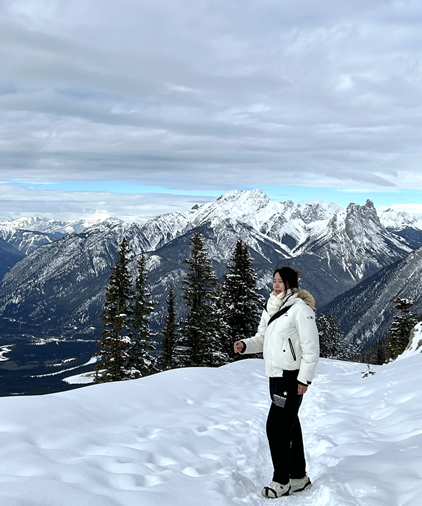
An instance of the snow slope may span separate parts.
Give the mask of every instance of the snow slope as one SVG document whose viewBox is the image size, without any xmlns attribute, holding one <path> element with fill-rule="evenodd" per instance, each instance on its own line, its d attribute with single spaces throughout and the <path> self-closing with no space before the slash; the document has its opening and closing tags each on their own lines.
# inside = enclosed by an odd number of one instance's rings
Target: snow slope
<svg viewBox="0 0 422 506">
<path fill-rule="evenodd" d="M 0 398 L 0 505 L 11 506 L 194 506 L 265 505 L 269 501 L 260 497 L 260 489 L 270 481 L 271 468 L 265 433 L 265 421 L 269 402 L 262 360 L 245 360 L 217 369 L 196 368 L 175 370 L 134 381 L 91 386 L 64 393 L 42 396 Z M 366 365 L 321 359 L 315 381 L 304 399 L 301 414 L 307 453 L 308 470 L 315 486 L 306 492 L 278 500 L 278 504 L 298 506 L 418 506 L 422 490 L 422 391 L 419 386 L 422 379 L 422 354 L 414 353 L 396 362 L 376 369 L 376 374 L 362 378 Z"/>
<path fill-rule="evenodd" d="M 418 322 L 414 327 L 410 337 L 409 343 L 406 349 L 399 358 L 400 359 L 406 358 L 410 355 L 417 353 L 422 353 L 422 322 Z"/>
</svg>

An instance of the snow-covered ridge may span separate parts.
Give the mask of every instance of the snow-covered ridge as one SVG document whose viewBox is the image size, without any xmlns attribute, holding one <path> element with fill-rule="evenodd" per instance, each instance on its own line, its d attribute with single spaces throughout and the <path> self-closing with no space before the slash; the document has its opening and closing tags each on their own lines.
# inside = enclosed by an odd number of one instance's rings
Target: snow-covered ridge
<svg viewBox="0 0 422 506">
<path fill-rule="evenodd" d="M 116 223 L 120 223 L 123 221 L 121 220 L 104 215 L 94 214 L 91 218 L 65 222 L 58 220 L 51 219 L 49 220 L 37 217 L 24 217 L 13 220 L 0 222 L 0 236 L 4 236 L 8 234 L 14 233 L 18 230 L 21 230 L 37 232 L 54 235 L 67 235 L 73 233 L 80 233 L 89 227 L 97 225 L 106 221 Z"/>
<path fill-rule="evenodd" d="M 192 506 L 217 504 L 221 506 L 245 505 L 262 506 L 260 489 L 271 481 L 271 463 L 265 432 L 265 422 L 269 406 L 268 383 L 261 360 L 245 360 L 219 368 L 197 368 L 179 369 L 132 381 L 97 385 L 54 395 L 0 398 L 0 422 L 2 441 L 0 448 L 0 503 L 9 506 L 56 504 L 59 496 L 61 506 L 88 504 L 92 506 Z M 421 486 L 422 435 L 420 425 L 422 414 L 422 355 L 418 354 L 385 366 L 371 368 L 375 374 L 363 377 L 367 370 L 365 365 L 324 359 L 320 361 L 314 382 L 304 397 L 300 413 L 307 457 L 308 472 L 314 484 L 310 490 L 285 499 L 296 506 L 332 506 L 360 504 L 390 506 L 402 505 L 417 506 L 420 502 Z"/>
<path fill-rule="evenodd" d="M 145 228 L 166 222 L 173 228 L 178 228 L 180 232 L 190 226 L 197 226 L 206 221 L 218 220 L 230 218 L 239 220 L 259 230 L 269 227 L 276 217 L 281 218 L 285 222 L 296 222 L 306 229 L 306 225 L 330 219 L 337 214 L 346 210 L 335 204 L 318 200 L 305 204 L 296 204 L 290 200 L 279 202 L 272 201 L 260 190 L 232 190 L 222 195 L 214 201 L 201 205 L 195 205 L 189 212 L 176 212 L 157 216 L 145 224 Z M 72 233 L 80 233 L 94 225 L 106 222 L 122 223 L 119 219 L 111 217 L 104 213 L 97 212 L 91 218 L 65 222 L 58 220 L 49 220 L 38 217 L 24 217 L 9 221 L 0 222 L 0 237 L 18 230 L 36 231 L 41 233 L 66 235 Z M 382 226 L 396 231 L 410 226 L 422 231 L 422 218 L 403 212 L 388 209 L 377 211 Z"/>
<path fill-rule="evenodd" d="M 190 230 L 208 223 L 213 227 L 225 221 L 234 225 L 238 222 L 249 227 L 278 244 L 280 248 L 290 255 L 295 256 L 303 253 L 302 246 L 319 240 L 323 235 L 337 233 L 342 227 L 345 231 L 348 216 L 359 213 L 369 205 L 361 206 L 351 203 L 347 210 L 333 203 L 318 201 L 305 204 L 296 204 L 290 200 L 282 202 L 273 202 L 260 189 L 250 190 L 233 190 L 222 195 L 215 201 L 200 206 L 196 205 L 189 212 L 176 212 L 158 216 L 142 225 L 141 229 L 149 245 L 149 250 L 154 250 Z M 83 232 L 95 226 L 121 223 L 121 221 L 98 213 L 89 219 L 66 222 L 55 220 L 46 220 L 38 217 L 22 218 L 7 222 L 0 222 L 0 237 L 6 240 L 14 240 L 13 245 L 19 249 L 27 252 L 60 236 Z M 411 227 L 422 230 L 422 219 L 409 214 L 388 209 L 379 212 L 376 227 L 398 231 Z M 44 238 L 35 237 L 16 238 L 19 229 L 47 234 Z M 377 215 L 372 203 L 373 215 Z"/>
<path fill-rule="evenodd" d="M 66 222 L 55 220 L 49 220 L 37 217 L 19 218 L 15 220 L 4 222 L 0 222 L 0 237 L 8 242 L 18 250 L 27 255 L 31 253 L 41 246 L 48 244 L 64 236 L 76 233 L 81 233 L 87 230 L 106 224 L 110 225 L 122 223 L 122 221 L 108 216 L 95 214 L 92 218 L 88 219 Z"/>
<path fill-rule="evenodd" d="M 412 214 L 405 212 L 396 211 L 390 208 L 386 210 L 378 211 L 378 213 L 381 222 L 384 227 L 396 231 L 400 231 L 407 228 L 413 228 L 418 230 L 422 230 L 422 217 L 412 215 Z"/>
<path fill-rule="evenodd" d="M 239 222 L 252 228 L 279 243 L 282 248 L 289 253 L 296 249 L 297 253 L 301 253 L 300 246 L 324 234 L 324 228 L 335 218 L 337 223 L 345 222 L 347 214 L 345 209 L 333 203 L 318 201 L 305 204 L 296 204 L 290 200 L 282 202 L 273 202 L 260 189 L 250 190 L 233 190 L 220 196 L 216 201 L 193 207 L 189 212 L 176 212 L 158 216 L 145 223 L 141 227 L 149 243 L 152 250 L 181 235 L 192 229 L 207 223 L 215 226 L 223 221 Z M 19 230 L 38 232 L 49 235 L 52 240 L 61 236 L 73 233 L 80 233 L 94 226 L 121 223 L 121 220 L 97 213 L 88 219 L 66 222 L 55 220 L 48 220 L 37 217 L 21 218 L 6 222 L 0 222 L 0 237 L 8 241 Z M 409 214 L 388 209 L 378 212 L 379 220 L 376 225 L 396 231 L 399 231 L 409 227 L 422 230 L 422 219 Z M 365 206 L 350 204 L 353 208 L 360 209 Z M 25 245 L 30 241 L 27 236 Z M 43 238 L 44 244 L 48 240 Z"/>
<path fill-rule="evenodd" d="M 295 203 L 291 201 L 279 202 L 273 202 L 260 190 L 233 190 L 221 196 L 215 201 L 200 206 L 196 205 L 188 212 L 178 212 L 159 216 L 145 223 L 142 228 L 146 236 L 153 245 L 162 245 L 164 239 L 162 231 L 164 229 L 167 239 L 172 239 L 181 235 L 192 229 L 208 224 L 212 227 L 217 227 L 224 222 L 233 224 L 240 223 L 244 226 L 250 227 L 258 233 L 277 243 L 279 247 L 288 252 L 308 239 L 314 222 L 328 220 L 342 208 L 335 204 L 318 201 L 304 205 Z M 283 236 L 288 236 L 288 240 L 283 241 Z"/>
</svg>

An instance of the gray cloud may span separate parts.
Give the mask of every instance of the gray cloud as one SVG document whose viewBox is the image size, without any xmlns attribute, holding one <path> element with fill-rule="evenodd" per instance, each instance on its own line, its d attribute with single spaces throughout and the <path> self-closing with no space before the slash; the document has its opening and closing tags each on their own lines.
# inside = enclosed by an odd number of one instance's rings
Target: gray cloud
<svg viewBox="0 0 422 506">
<path fill-rule="evenodd" d="M 0 55 L 3 83 L 0 79 L 0 177 L 4 180 L 122 180 L 175 188 L 200 189 L 211 185 L 222 190 L 241 184 L 295 184 L 329 186 L 422 188 L 420 170 L 422 111 L 422 66 L 420 30 L 422 7 L 417 1 L 324 0 L 317 3 L 307 1 L 241 0 L 218 1 L 124 0 L 118 3 L 107 0 L 77 0 L 57 2 L 50 0 L 13 0 L 0 3 Z"/>
<path fill-rule="evenodd" d="M 96 214 L 107 214 L 112 217 L 117 217 L 126 221 L 136 221 L 141 223 L 158 215 L 178 211 L 186 211 L 196 204 L 201 204 L 214 200 L 209 197 L 195 197 L 187 195 L 172 195 L 160 193 L 140 194 L 127 194 L 123 195 L 106 192 L 78 191 L 38 190 L 0 183 L 0 221 L 7 221 L 27 216 L 38 216 L 50 219 L 58 219 L 68 221 L 84 218 L 91 218 Z"/>
</svg>

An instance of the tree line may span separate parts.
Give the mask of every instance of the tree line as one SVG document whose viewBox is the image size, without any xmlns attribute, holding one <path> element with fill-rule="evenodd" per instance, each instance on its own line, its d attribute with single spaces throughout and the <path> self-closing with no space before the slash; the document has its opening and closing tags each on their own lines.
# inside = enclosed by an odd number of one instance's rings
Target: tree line
<svg viewBox="0 0 422 506">
<path fill-rule="evenodd" d="M 185 310 L 183 317 L 177 318 L 175 288 L 171 283 L 167 292 L 164 324 L 159 333 L 152 330 L 151 322 L 157 306 L 148 289 L 148 275 L 145 255 L 140 255 L 137 260 L 135 280 L 129 275 L 130 249 L 125 238 L 121 243 L 117 261 L 112 269 L 105 295 L 105 302 L 101 316 L 103 330 L 98 340 L 97 362 L 95 366 L 96 383 L 138 378 L 164 370 L 181 367 L 202 366 L 218 366 L 234 361 L 233 342 L 255 334 L 266 299 L 257 292 L 257 277 L 247 245 L 239 238 L 226 267 L 226 271 L 221 282 L 217 279 L 201 231 L 190 237 L 190 254 L 183 261 L 187 266 L 187 272 L 181 283 L 182 302 Z M 413 304 L 409 301 L 398 299 L 395 303 L 401 314 L 394 319 L 388 339 L 357 356 L 352 345 L 346 339 L 335 316 L 321 314 L 316 320 L 320 338 L 320 356 L 327 358 L 382 363 L 400 354 L 408 344 L 410 332 L 418 319 L 408 311 Z"/>
<path fill-rule="evenodd" d="M 175 287 L 170 284 L 167 295 L 164 323 L 160 336 L 151 329 L 151 321 L 157 305 L 148 292 L 146 258 L 141 254 L 137 261 L 136 279 L 134 283 L 129 273 L 130 249 L 125 239 L 121 242 L 118 258 L 109 278 L 109 284 L 106 290 L 104 307 L 101 317 L 103 329 L 97 344 L 96 383 L 137 378 L 177 367 L 204 366 L 218 366 L 234 361 L 233 344 L 236 340 L 253 335 L 257 328 L 265 299 L 257 291 L 257 277 L 247 245 L 239 239 L 226 267 L 226 272 L 221 283 L 217 280 L 201 231 L 190 238 L 190 255 L 183 261 L 187 266 L 187 272 L 181 284 L 185 315 L 177 320 Z M 161 351 L 157 354 L 157 343 Z"/>
</svg>

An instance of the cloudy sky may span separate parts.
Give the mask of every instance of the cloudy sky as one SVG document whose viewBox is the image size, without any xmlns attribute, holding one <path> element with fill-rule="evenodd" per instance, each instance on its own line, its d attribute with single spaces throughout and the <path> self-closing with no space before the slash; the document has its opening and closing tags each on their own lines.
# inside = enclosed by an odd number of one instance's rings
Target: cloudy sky
<svg viewBox="0 0 422 506">
<path fill-rule="evenodd" d="M 412 0 L 119 0 L 0 0 L 0 220 L 30 215 L 71 219 L 104 211 L 119 218 L 140 220 L 211 200 L 232 188 L 246 189 L 261 188 L 274 200 L 310 201 L 320 199 L 344 205 L 372 198 L 375 204 L 422 214 L 422 1 Z"/>
</svg>

